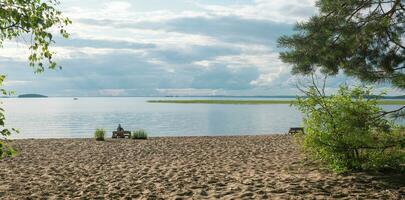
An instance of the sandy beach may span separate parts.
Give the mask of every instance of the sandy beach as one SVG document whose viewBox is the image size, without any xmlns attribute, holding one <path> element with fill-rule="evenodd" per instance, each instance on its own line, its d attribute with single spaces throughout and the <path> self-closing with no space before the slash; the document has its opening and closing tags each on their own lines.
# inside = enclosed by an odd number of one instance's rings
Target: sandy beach
<svg viewBox="0 0 405 200">
<path fill-rule="evenodd" d="M 0 199 L 44 198 L 59 199 L 129 199 L 133 198 L 146 199 L 334 199 L 405 199 L 405 174 L 378 174 L 354 173 L 347 175 L 336 175 L 305 159 L 290 136 L 282 135 L 267 136 L 196 137 L 164 137 L 145 140 L 108 140 L 104 142 L 98 142 L 91 139 L 55 139 L 33 140 L 14 140 L 13 145 L 20 151 L 17 157 L 0 161 Z"/>
</svg>

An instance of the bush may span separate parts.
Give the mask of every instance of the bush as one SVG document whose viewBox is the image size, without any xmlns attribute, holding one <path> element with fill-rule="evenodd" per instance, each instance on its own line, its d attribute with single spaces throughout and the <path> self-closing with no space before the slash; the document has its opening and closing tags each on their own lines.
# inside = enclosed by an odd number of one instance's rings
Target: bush
<svg viewBox="0 0 405 200">
<path fill-rule="evenodd" d="M 137 129 L 139 130 L 136 130 L 132 132 L 132 139 L 147 139 L 147 133 L 146 131 L 142 129 Z"/>
<path fill-rule="evenodd" d="M 98 129 L 100 128 L 96 129 L 95 133 L 94 134 L 95 139 L 98 141 L 104 141 L 105 139 L 105 130 L 103 129 Z"/>
<path fill-rule="evenodd" d="M 8 142 L 2 141 L 0 139 L 0 159 L 7 157 L 11 157 L 15 156 L 17 152 L 10 146 L 6 143 Z"/>
<path fill-rule="evenodd" d="M 337 172 L 344 172 L 350 170 L 375 169 L 387 168 L 399 168 L 405 163 L 404 150 L 401 145 L 404 141 L 405 133 L 404 129 L 397 126 L 385 117 L 386 113 L 378 106 L 377 95 L 372 98 L 366 98 L 371 96 L 371 88 L 357 87 L 350 89 L 346 86 L 341 86 L 336 94 L 331 96 L 326 96 L 315 86 L 309 88 L 305 93 L 307 97 L 298 99 L 296 106 L 304 115 L 305 134 L 302 142 L 304 149 L 308 152 L 315 158 L 327 163 L 331 168 Z"/>
</svg>

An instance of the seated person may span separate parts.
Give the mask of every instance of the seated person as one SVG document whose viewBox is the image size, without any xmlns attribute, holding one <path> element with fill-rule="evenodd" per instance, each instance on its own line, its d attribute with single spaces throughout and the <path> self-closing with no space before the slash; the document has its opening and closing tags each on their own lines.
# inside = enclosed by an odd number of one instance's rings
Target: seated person
<svg viewBox="0 0 405 200">
<path fill-rule="evenodd" d="M 120 123 L 117 128 L 117 131 L 113 131 L 112 138 L 124 138 L 126 137 L 130 138 L 131 136 L 131 135 L 130 131 L 125 131 L 122 127 Z"/>
<path fill-rule="evenodd" d="M 121 126 L 121 124 L 119 124 L 117 128 L 118 133 L 119 132 L 124 131 L 124 130 Z"/>
</svg>

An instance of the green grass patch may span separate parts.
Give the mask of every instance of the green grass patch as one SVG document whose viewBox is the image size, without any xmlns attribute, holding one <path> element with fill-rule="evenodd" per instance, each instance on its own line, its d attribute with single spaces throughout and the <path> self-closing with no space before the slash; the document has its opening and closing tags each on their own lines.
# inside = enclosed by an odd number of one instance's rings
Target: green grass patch
<svg viewBox="0 0 405 200">
<path fill-rule="evenodd" d="M 132 133 L 132 139 L 147 139 L 148 137 L 148 135 L 146 131 L 142 129 L 137 129 L 139 130 L 134 130 Z"/>
<path fill-rule="evenodd" d="M 383 105 L 405 105 L 405 100 L 380 100 L 379 99 L 378 104 Z"/>
<path fill-rule="evenodd" d="M 94 138 L 98 141 L 104 141 L 105 139 L 105 130 L 103 129 L 97 128 L 94 133 Z"/>
<path fill-rule="evenodd" d="M 17 155 L 17 151 L 15 150 L 5 141 L 0 140 L 0 159 L 7 157 L 15 157 Z"/>
<path fill-rule="evenodd" d="M 269 104 L 292 104 L 296 103 L 296 100 L 150 100 L 146 102 L 153 103 L 167 103 L 188 104 L 248 104 L 252 105 Z M 382 100 L 378 101 L 378 104 L 383 105 L 405 105 L 405 100 Z"/>
</svg>

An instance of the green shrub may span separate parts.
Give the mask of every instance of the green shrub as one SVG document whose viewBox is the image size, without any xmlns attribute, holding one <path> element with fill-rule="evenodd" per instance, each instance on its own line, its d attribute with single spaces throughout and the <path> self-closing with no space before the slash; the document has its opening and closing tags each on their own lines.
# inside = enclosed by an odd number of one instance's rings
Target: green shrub
<svg viewBox="0 0 405 200">
<path fill-rule="evenodd" d="M 4 146 L 1 140 L 0 142 L 0 158 L 4 157 L 3 156 L 4 148 Z"/>
<path fill-rule="evenodd" d="M 142 129 L 139 129 L 132 132 L 132 139 L 147 139 L 148 135 L 147 137 L 147 133 L 146 131 Z"/>
<path fill-rule="evenodd" d="M 105 130 L 103 129 L 97 128 L 94 133 L 94 136 L 97 141 L 104 141 L 105 139 Z"/>
<path fill-rule="evenodd" d="M 1 141 L 0 139 L 0 159 L 3 158 L 7 157 L 11 157 L 15 156 L 17 152 L 9 145 L 8 144 L 6 141 Z"/>
<path fill-rule="evenodd" d="M 404 129 L 397 126 L 385 117 L 386 113 L 377 104 L 378 97 L 370 98 L 365 98 L 371 96 L 371 88 L 357 87 L 350 89 L 346 86 L 341 86 L 336 94 L 331 96 L 327 96 L 315 86 L 306 91 L 305 90 L 306 98 L 298 98 L 298 102 L 294 105 L 304 114 L 305 136 L 304 134 L 302 144 L 305 150 L 310 153 L 313 157 L 327 163 L 331 168 L 337 172 L 344 172 L 350 170 L 393 168 L 399 168 L 405 163 L 404 150 L 401 145 L 404 141 L 405 133 Z"/>
</svg>

